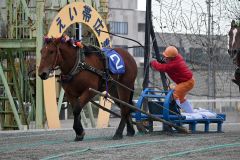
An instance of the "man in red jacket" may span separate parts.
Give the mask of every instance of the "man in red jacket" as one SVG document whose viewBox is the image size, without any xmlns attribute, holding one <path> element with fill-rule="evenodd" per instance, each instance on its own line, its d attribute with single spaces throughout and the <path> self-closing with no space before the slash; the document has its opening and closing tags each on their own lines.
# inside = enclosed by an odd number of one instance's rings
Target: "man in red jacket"
<svg viewBox="0 0 240 160">
<path fill-rule="evenodd" d="M 168 75 L 176 84 L 173 95 L 176 102 L 185 112 L 189 113 L 193 113 L 193 107 L 185 97 L 190 90 L 194 87 L 195 82 L 192 71 L 189 69 L 185 61 L 181 55 L 178 52 L 177 48 L 173 46 L 168 46 L 163 53 L 166 63 L 162 64 L 160 63 L 156 60 L 154 60 L 150 62 L 150 66 L 154 69 L 161 72 L 166 72 Z"/>
</svg>

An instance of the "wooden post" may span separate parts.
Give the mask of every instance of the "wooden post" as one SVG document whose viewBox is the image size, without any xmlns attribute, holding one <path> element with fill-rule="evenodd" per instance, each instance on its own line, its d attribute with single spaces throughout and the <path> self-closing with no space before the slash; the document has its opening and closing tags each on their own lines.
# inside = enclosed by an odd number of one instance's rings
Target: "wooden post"
<svg viewBox="0 0 240 160">
<path fill-rule="evenodd" d="M 99 110 L 97 122 L 97 128 L 105 128 L 109 126 L 110 113 L 108 112 L 102 111 L 104 110 Z M 111 108 L 111 102 L 110 102 L 102 97 L 100 97 L 100 99 L 99 104 L 104 107 L 108 109 L 109 111 Z"/>
</svg>

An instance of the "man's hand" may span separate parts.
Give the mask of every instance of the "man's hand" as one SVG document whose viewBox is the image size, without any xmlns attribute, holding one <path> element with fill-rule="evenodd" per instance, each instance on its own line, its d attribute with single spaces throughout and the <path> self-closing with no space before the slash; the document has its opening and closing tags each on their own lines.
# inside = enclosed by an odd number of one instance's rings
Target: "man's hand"
<svg viewBox="0 0 240 160">
<path fill-rule="evenodd" d="M 157 66 L 159 62 L 156 60 L 154 60 L 150 62 L 150 67 L 155 70 L 156 70 L 156 66 Z"/>
<path fill-rule="evenodd" d="M 166 63 L 165 58 L 160 58 L 162 59 L 158 60 L 157 61 L 162 64 Z"/>
</svg>

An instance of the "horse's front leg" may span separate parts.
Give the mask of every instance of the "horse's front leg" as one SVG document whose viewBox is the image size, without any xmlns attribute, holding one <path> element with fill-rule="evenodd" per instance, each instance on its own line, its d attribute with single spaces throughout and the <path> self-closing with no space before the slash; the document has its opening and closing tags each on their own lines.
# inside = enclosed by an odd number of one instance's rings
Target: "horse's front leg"
<svg viewBox="0 0 240 160">
<path fill-rule="evenodd" d="M 81 103 L 79 98 L 69 98 L 68 96 L 68 99 L 70 102 L 72 106 L 73 110 L 74 121 L 73 124 L 73 128 L 76 134 L 75 141 L 82 141 L 84 137 L 85 133 L 83 127 L 81 123 L 81 116 L 80 114 L 82 110 L 83 106 L 81 106 Z"/>
<path fill-rule="evenodd" d="M 77 141 L 82 141 L 85 135 L 85 132 L 82 125 L 81 120 L 81 114 L 80 114 L 82 110 L 82 107 L 75 107 L 73 111 L 74 118 L 73 129 L 75 130 L 76 136 L 74 140 Z"/>
<path fill-rule="evenodd" d="M 73 111 L 74 119 L 73 128 L 76 134 L 75 141 L 82 141 L 84 137 L 85 133 L 84 129 L 81 122 L 81 117 L 80 112 L 81 114 L 82 109 L 85 105 L 93 96 L 92 94 L 88 94 L 90 93 L 88 92 L 83 94 L 79 97 L 81 98 L 69 98 L 70 100 L 71 105 L 72 103 Z"/>
</svg>

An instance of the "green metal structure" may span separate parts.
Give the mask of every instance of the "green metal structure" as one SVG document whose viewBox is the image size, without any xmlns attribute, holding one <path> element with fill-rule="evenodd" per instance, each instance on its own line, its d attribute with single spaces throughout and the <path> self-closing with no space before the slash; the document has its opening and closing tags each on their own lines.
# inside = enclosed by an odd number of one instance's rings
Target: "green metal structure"
<svg viewBox="0 0 240 160">
<path fill-rule="evenodd" d="M 20 130 L 29 128 L 30 122 L 35 122 L 35 128 L 44 128 L 45 120 L 43 97 L 43 89 L 42 80 L 39 79 L 37 75 L 37 67 L 40 62 L 40 50 L 43 44 L 42 38 L 47 32 L 52 20 L 59 10 L 69 2 L 70 3 L 76 0 L 61 0 L 54 6 L 49 6 L 50 2 L 43 0 L 5 0 L 5 4 L 4 11 L 1 7 L 0 16 L 0 21 L 4 22 L 4 27 L 5 33 L 0 33 L 0 109 L 0 130 L 16 129 L 20 129 Z M 99 3 L 100 14 L 102 14 L 103 18 L 106 17 L 108 11 L 107 6 L 107 0 L 100 0 Z M 84 2 L 96 7 L 94 0 L 85 0 Z M 60 105 L 63 98 L 63 92 L 61 92 L 59 97 Z M 59 105 L 59 111 L 61 106 Z M 55 2 L 51 3 L 51 5 Z"/>
<path fill-rule="evenodd" d="M 32 27 L 33 27 L 29 11 L 27 4 L 30 1 L 20 0 L 21 1 L 6 0 L 6 11 L 5 13 L 7 18 L 6 25 L 6 30 L 7 32 L 5 38 L 1 37 L 0 42 L 0 57 L 1 61 L 0 66 L 0 109 L 1 129 L 23 129 L 29 127 L 29 122 L 35 118 L 35 95 L 34 87 L 30 85 L 31 83 L 28 74 L 30 68 L 30 56 L 35 60 L 36 42 L 36 38 L 33 37 Z"/>
</svg>

